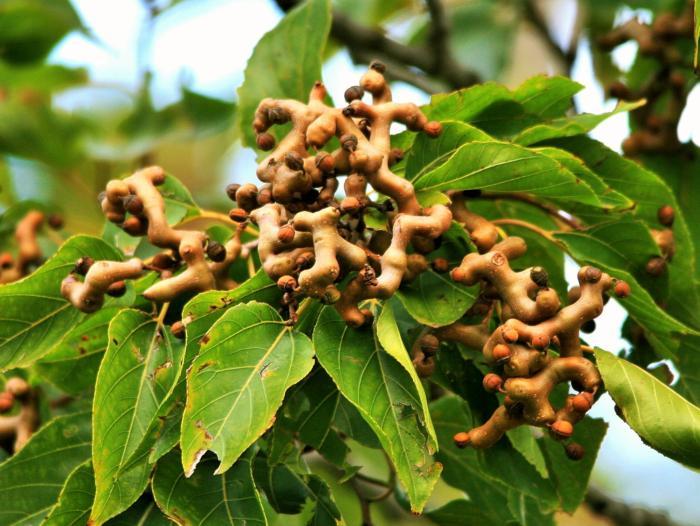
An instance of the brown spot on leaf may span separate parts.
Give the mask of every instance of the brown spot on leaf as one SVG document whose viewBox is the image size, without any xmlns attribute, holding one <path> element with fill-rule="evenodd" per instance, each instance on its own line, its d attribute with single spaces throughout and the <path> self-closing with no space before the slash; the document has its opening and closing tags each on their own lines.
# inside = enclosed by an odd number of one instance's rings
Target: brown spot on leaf
<svg viewBox="0 0 700 526">
<path fill-rule="evenodd" d="M 206 345 L 210 340 L 210 336 L 207 334 L 205 334 L 200 340 L 200 345 Z"/>
</svg>

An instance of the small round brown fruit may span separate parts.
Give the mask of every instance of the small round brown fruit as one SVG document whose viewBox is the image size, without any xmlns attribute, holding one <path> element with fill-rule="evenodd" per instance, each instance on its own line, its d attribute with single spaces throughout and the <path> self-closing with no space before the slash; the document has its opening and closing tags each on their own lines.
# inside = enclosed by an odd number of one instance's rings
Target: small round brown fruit
<svg viewBox="0 0 700 526">
<path fill-rule="evenodd" d="M 364 89 L 360 86 L 351 86 L 345 91 L 344 96 L 345 100 L 349 103 L 355 100 L 361 99 L 364 95 Z"/>
<path fill-rule="evenodd" d="M 453 440 L 455 444 L 455 446 L 461 449 L 467 447 L 470 441 L 469 432 L 459 432 L 453 436 Z"/>
<path fill-rule="evenodd" d="M 55 213 L 48 216 L 47 221 L 50 227 L 55 230 L 59 230 L 63 228 L 64 224 L 64 221 L 61 215 Z"/>
<path fill-rule="evenodd" d="M 262 132 L 264 133 L 259 133 L 256 137 L 256 143 L 259 149 L 264 151 L 268 151 L 274 148 L 276 141 L 275 137 L 271 134 L 267 132 Z"/>
<path fill-rule="evenodd" d="M 295 229 L 291 224 L 287 224 L 280 227 L 278 231 L 278 240 L 283 243 L 287 244 L 292 242 L 295 236 Z"/>
<path fill-rule="evenodd" d="M 127 211 L 133 215 L 139 216 L 143 214 L 144 206 L 142 201 L 136 194 L 131 194 L 124 199 L 124 206 Z"/>
<path fill-rule="evenodd" d="M 540 287 L 548 287 L 548 273 L 543 267 L 537 266 L 531 269 L 530 273 L 530 277 L 533 282 Z"/>
<path fill-rule="evenodd" d="M 426 123 L 423 130 L 429 137 L 434 138 L 438 137 L 442 132 L 442 124 L 436 121 L 431 121 Z"/>
<path fill-rule="evenodd" d="M 227 253 L 226 248 L 222 244 L 215 241 L 210 241 L 207 246 L 207 254 L 210 260 L 218 263 L 224 261 L 226 257 Z"/>
<path fill-rule="evenodd" d="M 646 273 L 654 277 L 658 277 L 664 274 L 667 268 L 666 260 L 663 257 L 655 256 L 649 259 L 645 267 Z"/>
<path fill-rule="evenodd" d="M 497 344 L 493 349 L 492 353 L 494 360 L 499 361 L 504 360 L 510 358 L 511 354 L 512 354 L 510 349 L 507 345 L 503 344 Z"/>
<path fill-rule="evenodd" d="M 493 373 L 488 373 L 483 379 L 482 383 L 485 390 L 489 392 L 496 392 L 500 390 L 502 386 L 503 382 L 502 378 L 498 375 Z"/>
<path fill-rule="evenodd" d="M 92 257 L 80 257 L 77 261 L 74 267 L 73 272 L 74 272 L 80 275 L 86 275 L 91 266 L 95 263 Z"/>
<path fill-rule="evenodd" d="M 436 258 L 431 262 L 431 266 L 434 271 L 438 273 L 444 273 L 448 272 L 449 268 L 449 263 L 447 259 L 443 258 Z"/>
<path fill-rule="evenodd" d="M 550 342 L 550 337 L 545 334 L 537 334 L 532 337 L 531 343 L 534 348 L 540 350 L 544 350 L 549 346 Z"/>
<path fill-rule="evenodd" d="M 674 220 L 675 216 L 675 212 L 673 207 L 669 205 L 664 205 L 658 209 L 657 216 L 659 221 L 663 226 L 670 227 L 673 225 Z"/>
<path fill-rule="evenodd" d="M 14 404 L 14 396 L 10 392 L 4 391 L 6 392 L 0 392 L 0 413 L 5 413 L 11 410 Z"/>
<path fill-rule="evenodd" d="M 330 173 L 334 170 L 335 166 L 335 161 L 332 155 L 325 152 L 319 152 L 316 157 L 315 161 L 316 167 L 320 170 L 325 173 Z"/>
<path fill-rule="evenodd" d="M 288 152 L 285 156 L 284 161 L 288 168 L 297 171 L 302 171 L 304 163 L 302 157 L 298 153 L 294 152 Z"/>
<path fill-rule="evenodd" d="M 13 256 L 9 253 L 5 252 L 5 253 L 0 254 L 0 268 L 7 269 L 12 267 L 14 263 Z"/>
<path fill-rule="evenodd" d="M 294 291 L 297 287 L 297 280 L 293 276 L 289 275 L 285 275 L 281 277 L 277 280 L 277 285 L 282 291 L 290 292 Z"/>
<path fill-rule="evenodd" d="M 438 338 L 431 334 L 426 334 L 421 337 L 419 344 L 421 350 L 426 357 L 432 356 L 439 350 L 440 342 Z"/>
<path fill-rule="evenodd" d="M 585 455 L 585 448 L 581 444 L 574 442 L 566 445 L 565 450 L 566 455 L 569 459 L 577 461 L 582 459 Z"/>
<path fill-rule="evenodd" d="M 126 283 L 122 280 L 113 283 L 108 287 L 106 292 L 109 296 L 114 297 L 120 297 L 124 295 L 126 291 Z"/>
<path fill-rule="evenodd" d="M 620 280 L 615 283 L 614 290 L 615 295 L 619 298 L 625 298 L 629 296 L 631 292 L 630 286 L 624 281 Z"/>
<path fill-rule="evenodd" d="M 582 392 L 574 396 L 573 395 L 571 402 L 573 407 L 577 412 L 584 413 L 588 412 L 591 408 L 593 404 L 593 397 L 590 393 L 586 392 Z"/>
<path fill-rule="evenodd" d="M 128 234 L 135 237 L 143 235 L 144 231 L 144 223 L 137 217 L 133 216 L 126 219 L 122 224 L 122 229 Z"/>
<path fill-rule="evenodd" d="M 230 210 L 229 215 L 230 219 L 236 222 L 240 223 L 245 222 L 248 218 L 248 213 L 244 210 L 240 208 L 237 208 Z"/>
<path fill-rule="evenodd" d="M 570 422 L 563 420 L 557 420 L 552 423 L 550 429 L 553 433 L 561 437 L 566 438 L 570 437 L 573 433 L 573 426 Z"/>
<path fill-rule="evenodd" d="M 232 183 L 232 184 L 227 185 L 225 190 L 227 195 L 230 200 L 235 202 L 236 198 L 236 193 L 241 186 L 241 185 L 236 183 Z"/>
<path fill-rule="evenodd" d="M 182 321 L 177 321 L 172 324 L 170 329 L 173 336 L 178 339 L 184 339 L 186 335 L 186 328 Z"/>
</svg>

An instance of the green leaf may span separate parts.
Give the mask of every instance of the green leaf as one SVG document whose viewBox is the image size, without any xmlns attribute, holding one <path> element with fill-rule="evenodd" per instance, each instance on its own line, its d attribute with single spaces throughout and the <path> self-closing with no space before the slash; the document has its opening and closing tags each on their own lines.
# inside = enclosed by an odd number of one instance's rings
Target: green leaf
<svg viewBox="0 0 700 526">
<path fill-rule="evenodd" d="M 309 0 L 288 13 L 276 27 L 264 35 L 258 42 L 247 64 L 244 75 L 244 82 L 238 91 L 240 124 L 243 135 L 244 143 L 251 146 L 255 144 L 255 137 L 251 126 L 258 103 L 264 98 L 286 98 L 305 101 L 314 82 L 321 79 L 321 69 L 323 53 L 329 33 L 331 17 L 329 0 Z"/>
<path fill-rule="evenodd" d="M 310 445 L 331 462 L 340 467 L 345 467 L 345 458 L 349 450 L 346 444 L 332 427 L 337 413 L 341 396 L 335 385 L 322 368 L 316 367 L 300 384 L 291 390 L 284 404 L 282 416 L 278 415 L 278 421 L 282 420 L 286 428 L 298 434 L 298 438 L 304 443 Z"/>
<path fill-rule="evenodd" d="M 443 466 L 431 459 L 434 449 L 431 444 L 430 434 L 421 416 L 422 410 L 421 403 L 410 377 L 397 361 L 381 350 L 371 329 L 357 330 L 348 327 L 333 308 L 325 307 L 320 316 L 313 335 L 317 359 L 335 382 L 343 396 L 355 406 L 377 436 L 396 468 L 399 480 L 406 487 L 413 511 L 421 512 L 439 477 Z"/>
<path fill-rule="evenodd" d="M 456 121 L 442 121 L 443 130 L 438 138 L 431 138 L 424 134 L 418 134 L 406 157 L 405 177 L 410 180 L 418 179 L 422 174 L 427 173 L 444 163 L 456 150 L 465 143 L 475 141 L 490 141 L 495 140 L 487 134 L 471 125 Z"/>
<path fill-rule="evenodd" d="M 9 62 L 23 63 L 38 60 L 44 57 L 60 39 L 73 30 L 81 28 L 81 21 L 69 0 L 7 0 L 0 5 L 0 58 Z"/>
<path fill-rule="evenodd" d="M 437 440 L 431 418 L 426 395 L 423 385 L 417 374 L 414 366 L 407 350 L 403 342 L 391 304 L 385 301 L 381 312 L 376 322 L 376 333 L 378 341 L 384 350 L 390 355 L 405 369 L 412 381 L 421 403 L 422 411 L 422 416 L 420 419 L 424 424 L 430 436 L 432 443 L 431 447 L 437 449 Z"/>
<path fill-rule="evenodd" d="M 47 94 L 53 91 L 57 91 L 84 83 L 88 80 L 87 70 L 80 68 L 69 68 L 64 66 L 42 63 L 23 67 L 12 66 L 0 61 L 0 76 L 3 80 L 3 87 L 7 90 L 20 90 L 29 88 Z"/>
<path fill-rule="evenodd" d="M 478 286 L 468 287 L 450 280 L 449 275 L 437 273 L 431 270 L 426 270 L 410 283 L 401 287 L 397 292 L 397 296 L 411 316 L 419 322 L 432 327 L 438 327 L 447 325 L 461 318 L 469 307 L 475 302 L 478 295 Z"/>
<path fill-rule="evenodd" d="M 547 459 L 547 465 L 559 496 L 563 512 L 572 513 L 582 504 L 587 490 L 591 473 L 608 426 L 603 420 L 587 417 L 575 426 L 574 440 L 584 447 L 585 454 L 582 459 L 575 461 L 567 458 L 563 445 L 545 437 L 539 441 Z"/>
<path fill-rule="evenodd" d="M 91 461 L 87 461 L 76 468 L 68 477 L 62 489 L 57 503 L 41 526 L 70 526 L 78 524 L 87 524 L 88 522 L 95 492 L 94 474 L 92 468 Z"/>
<path fill-rule="evenodd" d="M 140 447 L 161 407 L 174 387 L 182 364 L 184 346 L 148 314 L 134 310 L 122 310 L 110 323 L 108 332 L 109 344 L 98 373 L 93 404 L 93 422 L 94 444 L 92 457 L 96 483 L 96 492 L 91 518 L 96 524 L 100 524 L 128 508 L 140 495 L 146 487 L 150 470 L 147 453 L 142 452 Z M 140 454 L 133 458 L 137 450 Z"/>
<path fill-rule="evenodd" d="M 614 190 L 606 184 L 604 180 L 591 170 L 579 159 L 571 153 L 561 149 L 550 147 L 539 147 L 534 149 L 536 151 L 552 158 L 561 164 L 578 178 L 590 186 L 600 200 L 602 207 L 612 209 L 631 209 L 634 205 L 633 201 L 621 193 Z M 571 202 L 560 202 L 559 204 L 566 210 L 576 212 L 583 207 L 588 208 L 587 206 Z"/>
<path fill-rule="evenodd" d="M 329 486 L 319 477 L 314 475 L 300 474 L 294 471 L 288 466 L 284 464 L 270 465 L 265 457 L 259 456 L 255 459 L 254 468 L 255 483 L 265 492 L 269 502 L 275 511 L 286 514 L 297 514 L 305 510 L 308 501 L 313 505 L 313 513 L 306 526 L 321 526 L 342 524 L 340 512 L 331 496 Z"/>
<path fill-rule="evenodd" d="M 634 212 L 636 217 L 642 220 L 651 228 L 660 228 L 657 218 L 657 211 L 661 206 L 670 205 L 675 209 L 676 215 L 673 228 L 676 245 L 676 253 L 672 262 L 669 266 L 670 290 L 667 305 L 667 311 L 680 320 L 696 328 L 700 328 L 700 298 L 697 287 L 688 287 L 688 277 L 693 275 L 695 267 L 695 252 L 687 224 L 675 197 L 668 185 L 656 174 L 644 168 L 637 163 L 622 157 L 597 141 L 584 136 L 551 141 L 553 145 L 571 152 L 582 160 L 613 189 L 631 198 L 636 204 Z"/>
<path fill-rule="evenodd" d="M 166 518 L 153 501 L 150 495 L 144 495 L 126 511 L 115 517 L 107 522 L 105 526 L 172 526 L 172 521 Z"/>
<path fill-rule="evenodd" d="M 511 444 L 537 471 L 542 478 L 549 478 L 545 459 L 531 428 L 527 426 L 520 426 L 505 432 Z"/>
<path fill-rule="evenodd" d="M 529 508 L 527 501 L 534 500 L 547 516 L 555 506 L 556 499 L 549 481 L 541 478 L 535 469 L 504 439 L 489 450 L 460 449 L 455 446 L 452 438 L 455 433 L 469 429 L 481 423 L 475 420 L 469 407 L 465 402 L 454 396 L 448 396 L 430 404 L 440 444 L 439 458 L 445 467 L 443 474 L 445 482 L 467 493 L 470 500 L 492 524 L 523 523 L 521 513 L 524 507 Z M 516 497 L 517 506 L 505 505 L 512 500 L 509 496 L 512 492 Z M 537 517 L 533 514 L 527 518 L 535 525 Z"/>
<path fill-rule="evenodd" d="M 217 463 L 214 455 L 207 455 L 200 462 L 200 467 L 191 478 L 184 478 L 178 452 L 173 451 L 159 461 L 152 482 L 153 495 L 160 509 L 177 524 L 217 525 L 232 525 L 243 526 L 255 524 L 268 524 L 263 508 L 260 496 L 254 484 L 251 465 L 252 452 L 248 452 L 239 458 L 232 469 L 219 476 L 212 476 Z"/>
<path fill-rule="evenodd" d="M 700 408 L 689 402 L 643 369 L 600 349 L 596 349 L 595 356 L 607 390 L 615 402 L 621 409 L 626 423 L 650 446 L 667 456 L 679 462 L 696 469 L 700 468 Z"/>
<path fill-rule="evenodd" d="M 54 256 L 27 278 L 17 282 L 0 286 L 0 370 L 29 365 L 46 354 L 58 345 L 64 335 L 87 316 L 76 309 L 60 295 L 60 282 L 69 274 L 80 257 L 89 256 L 96 260 L 121 260 L 121 253 L 101 240 L 90 236 L 75 236 L 66 241 Z"/>
<path fill-rule="evenodd" d="M 417 176 L 413 181 L 416 190 L 459 190 L 480 189 L 495 192 L 524 192 L 543 197 L 574 201 L 599 206 L 600 202 L 589 186 L 578 179 L 569 171 L 554 159 L 518 145 L 496 141 L 476 141 L 462 145 L 443 165 Z"/>
<path fill-rule="evenodd" d="M 549 119 L 563 116 L 572 104 L 572 97 L 583 89 L 584 85 L 562 76 L 556 76 L 536 75 L 523 82 L 514 92 L 514 99 L 521 104 L 526 111 L 543 119 Z"/>
<path fill-rule="evenodd" d="M 466 524 L 477 524 L 481 526 L 501 526 L 504 524 L 501 519 L 494 516 L 483 510 L 479 504 L 463 499 L 457 499 L 449 502 L 439 508 L 426 512 L 425 515 L 432 521 L 440 526 L 463 526 Z"/>
<path fill-rule="evenodd" d="M 631 111 L 644 105 L 647 102 L 643 99 L 635 102 L 620 102 L 614 110 L 601 114 L 579 114 L 569 117 L 564 117 L 553 120 L 543 124 L 539 124 L 526 129 L 513 138 L 513 142 L 524 146 L 528 146 L 536 143 L 551 139 L 574 136 L 588 133 L 605 120 L 619 113 Z"/>
<path fill-rule="evenodd" d="M 287 389 L 302 379 L 313 367 L 313 350 L 309 338 L 291 329 L 271 306 L 254 301 L 230 308 L 211 328 L 205 337 L 200 353 L 191 365 L 187 379 L 187 405 L 183 416 L 181 435 L 182 459 L 187 476 L 193 473 L 198 461 L 206 450 L 215 451 L 221 462 L 216 474 L 222 473 L 232 466 L 240 455 L 272 425 L 275 413 L 281 404 Z"/>
<path fill-rule="evenodd" d="M 56 503 L 64 483 L 74 469 L 90 458 L 90 417 L 89 413 L 79 413 L 55 418 L 39 430 L 30 440 L 23 449 L 0 465 L 0 523 L 6 526 L 23 525 L 39 525 L 51 508 Z"/>
<path fill-rule="evenodd" d="M 89 388 L 94 386 L 100 364 L 108 343 L 107 331 L 109 323 L 122 307 L 115 306 L 102 308 L 91 316 L 87 316 L 84 320 L 70 330 L 56 347 L 35 364 L 34 369 L 43 377 L 67 393 L 76 395 Z"/>
</svg>

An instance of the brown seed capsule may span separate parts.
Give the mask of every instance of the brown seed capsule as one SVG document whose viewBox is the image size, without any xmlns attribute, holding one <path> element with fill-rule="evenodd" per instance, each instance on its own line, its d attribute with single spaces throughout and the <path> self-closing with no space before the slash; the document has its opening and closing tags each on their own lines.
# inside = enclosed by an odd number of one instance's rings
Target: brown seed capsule
<svg viewBox="0 0 700 526">
<path fill-rule="evenodd" d="M 654 277 L 658 277 L 664 274 L 667 268 L 666 260 L 663 257 L 655 256 L 648 260 L 645 269 L 648 274 Z"/>
<path fill-rule="evenodd" d="M 273 124 L 284 124 L 289 120 L 290 116 L 286 111 L 281 108 L 276 107 L 268 108 L 267 114 L 268 120 Z"/>
<path fill-rule="evenodd" d="M 120 280 L 113 283 L 109 286 L 106 292 L 109 296 L 114 297 L 120 297 L 124 295 L 127 289 L 124 281 Z"/>
<path fill-rule="evenodd" d="M 169 254 L 163 253 L 159 253 L 152 257 L 151 265 L 156 268 L 164 270 L 174 268 L 176 262 Z"/>
<path fill-rule="evenodd" d="M 580 288 L 579 286 L 575 286 L 568 290 L 567 295 L 568 303 L 571 304 L 576 302 L 580 298 L 581 292 Z"/>
<path fill-rule="evenodd" d="M 73 272 L 81 275 L 85 275 L 94 263 L 93 258 L 89 257 L 80 257 L 77 261 L 74 267 Z"/>
<path fill-rule="evenodd" d="M 511 356 L 511 352 L 510 348 L 506 345 L 502 344 L 497 344 L 493 349 L 492 353 L 494 360 L 499 361 L 507 359 Z"/>
<path fill-rule="evenodd" d="M 581 444 L 574 442 L 566 445 L 565 448 L 565 453 L 569 459 L 577 461 L 582 459 L 585 455 L 585 448 Z"/>
<path fill-rule="evenodd" d="M 5 385 L 5 389 L 16 398 L 22 397 L 26 395 L 30 392 L 30 386 L 27 381 L 22 378 L 18 377 L 13 377 L 8 379 Z"/>
<path fill-rule="evenodd" d="M 184 339 L 186 336 L 186 328 L 182 321 L 177 321 L 172 324 L 170 329 L 173 336 L 178 339 Z"/>
<path fill-rule="evenodd" d="M 122 224 L 122 229 L 127 233 L 132 236 L 140 236 L 144 234 L 144 223 L 139 217 L 133 216 L 126 219 Z"/>
<path fill-rule="evenodd" d="M 294 291 L 297 287 L 297 280 L 292 276 L 288 275 L 284 275 L 277 280 L 277 285 L 280 289 L 285 291 L 290 292 Z"/>
<path fill-rule="evenodd" d="M 537 266 L 531 269 L 530 273 L 530 277 L 534 283 L 541 287 L 548 287 L 548 273 L 543 267 Z"/>
<path fill-rule="evenodd" d="M 624 298 L 628 297 L 631 292 L 630 286 L 624 281 L 620 280 L 615 284 L 614 289 L 615 295 L 620 298 Z"/>
<path fill-rule="evenodd" d="M 551 424 L 550 429 L 553 433 L 561 437 L 566 438 L 570 437 L 573 433 L 573 426 L 570 422 L 563 420 L 557 420 Z"/>
<path fill-rule="evenodd" d="M 0 413 L 5 413 L 11 410 L 14 404 L 14 396 L 10 392 L 4 391 L 6 392 L 0 392 Z"/>
<path fill-rule="evenodd" d="M 587 267 L 584 272 L 584 280 L 589 283 L 597 283 L 601 279 L 602 275 L 602 271 L 595 267 Z"/>
<path fill-rule="evenodd" d="M 335 166 L 335 162 L 333 156 L 325 152 L 319 152 L 316 157 L 315 161 L 316 167 L 320 170 L 325 173 L 330 173 L 334 170 Z"/>
<path fill-rule="evenodd" d="M 669 79 L 669 83 L 675 88 L 684 88 L 686 83 L 686 79 L 682 72 L 678 71 L 671 72 Z"/>
<path fill-rule="evenodd" d="M 358 140 L 356 136 L 352 134 L 345 134 L 340 137 L 340 141 L 341 147 L 345 150 L 349 152 L 354 152 L 356 149 L 358 144 Z"/>
<path fill-rule="evenodd" d="M 439 350 L 440 342 L 438 338 L 431 334 L 426 334 L 421 337 L 419 344 L 421 351 L 428 357 L 433 355 Z"/>
<path fill-rule="evenodd" d="M 449 268 L 449 263 L 447 259 L 443 258 L 436 258 L 431 262 L 431 266 L 434 271 L 438 273 L 444 273 L 448 272 Z"/>
<path fill-rule="evenodd" d="M 207 254 L 210 260 L 214 262 L 221 262 L 225 260 L 227 253 L 226 248 L 222 244 L 215 241 L 210 241 L 207 246 Z"/>
<path fill-rule="evenodd" d="M 284 160 L 286 165 L 292 170 L 299 171 L 303 170 L 303 159 L 298 153 L 294 152 L 288 152 L 285 156 Z"/>
<path fill-rule="evenodd" d="M 517 330 L 510 328 L 512 329 L 507 329 L 503 331 L 503 337 L 506 342 L 510 343 L 514 343 L 518 341 L 519 337 Z"/>
<path fill-rule="evenodd" d="M 429 137 L 434 138 L 439 136 L 442 132 L 442 126 L 440 122 L 435 121 L 431 121 L 426 123 L 423 130 Z"/>
<path fill-rule="evenodd" d="M 483 379 L 482 383 L 485 390 L 489 392 L 496 392 L 500 390 L 503 383 L 503 379 L 499 375 L 492 373 L 488 373 Z"/>
<path fill-rule="evenodd" d="M 263 132 L 256 135 L 256 143 L 259 149 L 264 151 L 268 151 L 274 148 L 276 141 L 275 137 L 271 134 L 267 132 Z"/>
<path fill-rule="evenodd" d="M 386 71 L 386 65 L 380 61 L 378 60 L 374 60 L 369 64 L 370 69 L 372 69 L 382 74 Z"/>
<path fill-rule="evenodd" d="M 280 227 L 278 231 L 278 240 L 283 243 L 288 243 L 292 242 L 295 236 L 295 229 L 291 224 L 287 224 Z"/>
<path fill-rule="evenodd" d="M 544 350 L 548 347 L 550 343 L 550 339 L 547 335 L 543 334 L 537 334 L 532 337 L 531 343 L 533 347 L 540 350 Z"/>
<path fill-rule="evenodd" d="M 62 229 L 64 225 L 64 221 L 61 215 L 53 213 L 49 215 L 47 220 L 48 224 L 52 229 L 57 230 Z"/>
<path fill-rule="evenodd" d="M 225 190 L 227 195 L 229 199 L 235 202 L 236 198 L 236 193 L 241 186 L 240 184 L 233 183 L 228 185 L 227 185 Z"/>
<path fill-rule="evenodd" d="M 353 197 L 346 197 L 341 201 L 340 206 L 340 210 L 344 213 L 353 214 L 360 210 L 361 206 L 360 202 L 357 198 Z"/>
<path fill-rule="evenodd" d="M 142 215 L 144 208 L 143 202 L 138 196 L 134 194 L 130 194 L 123 200 L 124 206 L 127 211 L 132 214 L 138 216 Z"/>
<path fill-rule="evenodd" d="M 364 95 L 364 89 L 360 86 L 351 86 L 345 91 L 344 96 L 345 100 L 349 103 L 355 100 L 361 99 Z"/>
<path fill-rule="evenodd" d="M 588 412 L 591 408 L 593 404 L 594 399 L 592 394 L 584 391 L 574 396 L 571 401 L 572 405 L 577 412 L 584 413 Z"/>
<path fill-rule="evenodd" d="M 469 432 L 459 432 L 453 436 L 453 440 L 457 448 L 463 448 L 467 447 L 470 441 Z"/>
<path fill-rule="evenodd" d="M 240 208 L 237 208 L 230 210 L 229 215 L 230 219 L 236 222 L 241 223 L 247 221 L 248 215 L 246 211 Z"/>
<path fill-rule="evenodd" d="M 596 328 L 596 324 L 594 320 L 589 320 L 587 321 L 581 325 L 581 331 L 587 334 L 594 332 Z"/>
<path fill-rule="evenodd" d="M 0 268 L 7 269 L 12 267 L 14 263 L 14 259 L 10 253 L 5 252 L 5 253 L 0 254 Z"/>
<path fill-rule="evenodd" d="M 673 224 L 675 216 L 675 212 L 673 207 L 669 205 L 664 205 L 658 209 L 657 216 L 660 223 L 664 226 L 671 227 Z"/>
<path fill-rule="evenodd" d="M 457 282 L 461 282 L 466 278 L 465 271 L 459 267 L 455 267 L 450 273 L 450 276 L 452 280 Z"/>
</svg>

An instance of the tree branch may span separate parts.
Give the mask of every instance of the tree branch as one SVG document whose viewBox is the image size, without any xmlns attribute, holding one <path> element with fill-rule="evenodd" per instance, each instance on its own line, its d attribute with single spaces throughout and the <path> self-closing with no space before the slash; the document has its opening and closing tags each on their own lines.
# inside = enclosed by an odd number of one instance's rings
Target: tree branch
<svg viewBox="0 0 700 526">
<path fill-rule="evenodd" d="M 585 498 L 585 502 L 592 512 L 598 515 L 603 516 L 609 519 L 617 526 L 675 526 L 675 523 L 670 519 L 666 513 L 656 512 L 641 508 L 631 506 L 619 501 L 612 499 L 600 491 L 590 487 Z"/>
<path fill-rule="evenodd" d="M 389 38 L 378 30 L 358 23 L 347 15 L 335 9 L 332 16 L 331 36 L 346 47 L 354 61 L 369 63 L 371 58 L 376 58 L 385 62 L 393 67 L 388 72 L 393 78 L 407 82 L 431 94 L 440 90 L 427 76 L 438 79 L 451 89 L 458 89 L 470 86 L 480 82 L 479 75 L 456 61 L 449 52 L 440 51 L 447 46 L 447 19 L 441 5 L 434 0 L 427 3 L 431 13 L 432 25 L 431 35 L 427 46 L 419 46 L 404 44 Z M 276 0 L 277 5 L 285 12 L 298 4 L 299 0 Z"/>
<path fill-rule="evenodd" d="M 569 49 L 565 50 L 560 47 L 558 43 L 555 42 L 544 17 L 540 10 L 538 9 L 533 0 L 528 0 L 524 3 L 525 15 L 528 21 L 532 24 L 547 46 L 560 61 L 565 65 L 567 72 L 570 70 L 576 57 L 576 47 L 577 39 L 572 38 Z"/>
</svg>

